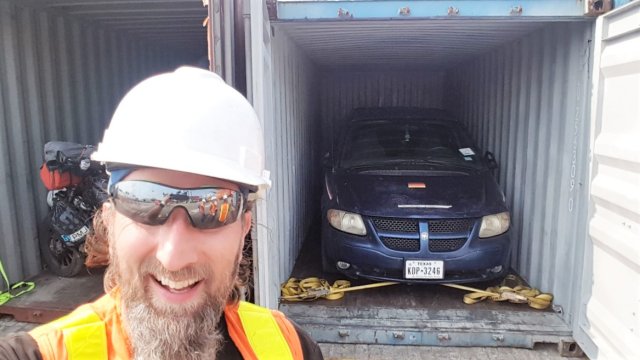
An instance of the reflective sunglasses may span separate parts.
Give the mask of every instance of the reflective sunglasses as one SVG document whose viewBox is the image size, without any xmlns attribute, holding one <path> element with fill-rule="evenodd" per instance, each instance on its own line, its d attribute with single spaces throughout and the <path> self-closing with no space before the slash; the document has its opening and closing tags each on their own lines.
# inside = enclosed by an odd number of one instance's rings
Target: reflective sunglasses
<svg viewBox="0 0 640 360">
<path fill-rule="evenodd" d="M 152 182 L 139 180 L 124 180 L 111 185 L 110 192 L 115 209 L 125 216 L 137 222 L 148 225 L 160 225 L 164 224 L 176 208 L 181 207 L 185 209 L 193 227 L 200 229 L 215 229 L 235 222 L 243 210 L 243 206 L 246 196 L 242 191 L 216 187 L 182 188 L 176 188 Z"/>
</svg>

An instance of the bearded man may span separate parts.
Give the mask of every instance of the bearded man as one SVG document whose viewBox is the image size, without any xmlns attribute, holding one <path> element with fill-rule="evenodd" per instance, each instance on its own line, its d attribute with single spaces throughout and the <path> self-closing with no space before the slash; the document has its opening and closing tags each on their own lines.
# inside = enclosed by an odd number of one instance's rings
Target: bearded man
<svg viewBox="0 0 640 360">
<path fill-rule="evenodd" d="M 301 329 L 281 313 L 241 301 L 249 272 L 243 253 L 244 240 L 251 227 L 251 204 L 270 184 L 264 165 L 263 135 L 255 112 L 244 97 L 211 72 L 193 68 L 181 68 L 172 73 L 157 75 L 138 84 L 121 101 L 93 158 L 105 163 L 110 174 L 109 191 L 110 199 L 95 216 L 93 234 L 87 242 L 87 265 L 109 265 L 105 274 L 105 295 L 93 303 L 83 305 L 67 316 L 36 328 L 28 333 L 20 333 L 0 341 L 0 359 L 302 359 L 323 359 L 318 345 Z"/>
</svg>

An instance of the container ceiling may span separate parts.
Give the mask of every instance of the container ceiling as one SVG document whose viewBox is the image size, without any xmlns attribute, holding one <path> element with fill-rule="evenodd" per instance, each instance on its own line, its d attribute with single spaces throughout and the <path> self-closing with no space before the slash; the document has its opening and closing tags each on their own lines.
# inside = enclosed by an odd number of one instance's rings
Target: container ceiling
<svg viewBox="0 0 640 360">
<path fill-rule="evenodd" d="M 10 0 L 17 5 L 45 10 L 51 13 L 56 13 L 74 18 L 87 23 L 95 24 L 133 36 L 137 38 L 179 51 L 185 52 L 190 56 L 206 55 L 206 30 L 202 24 L 207 15 L 207 8 L 203 6 L 202 0 Z"/>
<path fill-rule="evenodd" d="M 472 57 L 486 52 L 503 44 L 513 41 L 549 24 L 547 21 L 515 20 L 466 19 L 452 20 L 431 19 L 427 20 L 347 21 L 301 21 L 276 23 L 275 37 L 282 30 L 301 47 L 316 64 L 325 67 L 351 67 L 355 68 L 385 66 L 441 69 L 451 67 Z"/>
</svg>

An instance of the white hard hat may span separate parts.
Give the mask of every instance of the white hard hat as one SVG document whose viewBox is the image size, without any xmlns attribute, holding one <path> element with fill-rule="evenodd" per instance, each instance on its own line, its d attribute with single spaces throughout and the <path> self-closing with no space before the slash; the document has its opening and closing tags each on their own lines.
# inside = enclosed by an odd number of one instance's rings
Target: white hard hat
<svg viewBox="0 0 640 360">
<path fill-rule="evenodd" d="M 145 167 L 153 167 L 192 173 L 223 179 L 250 186 L 253 191 L 270 186 L 269 174 L 264 168 L 264 149 L 262 129 L 256 114 L 249 102 L 239 93 L 214 73 L 197 68 L 181 67 L 174 72 L 154 76 L 140 83 L 127 93 L 118 106 L 103 139 L 92 158 L 103 162 Z"/>
</svg>

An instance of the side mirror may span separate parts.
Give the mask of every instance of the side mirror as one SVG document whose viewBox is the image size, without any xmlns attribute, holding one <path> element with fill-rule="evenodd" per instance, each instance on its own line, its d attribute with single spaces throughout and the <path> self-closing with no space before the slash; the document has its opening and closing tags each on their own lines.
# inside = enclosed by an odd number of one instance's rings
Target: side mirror
<svg viewBox="0 0 640 360">
<path fill-rule="evenodd" d="M 488 151 L 486 151 L 484 157 L 487 162 L 488 166 L 488 167 L 490 170 L 494 170 L 498 168 L 498 164 L 493 153 Z"/>
<path fill-rule="evenodd" d="M 332 169 L 333 165 L 332 156 L 330 152 L 326 152 L 328 153 L 325 153 L 322 160 L 322 164 L 325 169 Z"/>
</svg>

